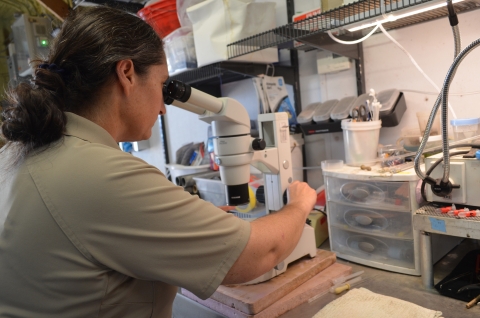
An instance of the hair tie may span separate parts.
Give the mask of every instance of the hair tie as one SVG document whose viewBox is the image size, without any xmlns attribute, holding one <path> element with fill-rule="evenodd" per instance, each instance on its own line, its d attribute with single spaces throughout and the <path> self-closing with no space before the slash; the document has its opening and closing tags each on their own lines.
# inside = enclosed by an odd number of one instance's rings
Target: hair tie
<svg viewBox="0 0 480 318">
<path fill-rule="evenodd" d="M 45 69 L 58 74 L 61 76 L 64 81 L 65 81 L 67 75 L 68 75 L 66 70 L 57 66 L 56 64 L 52 63 L 53 64 L 44 63 L 39 65 L 38 64 L 38 68 Z"/>
</svg>

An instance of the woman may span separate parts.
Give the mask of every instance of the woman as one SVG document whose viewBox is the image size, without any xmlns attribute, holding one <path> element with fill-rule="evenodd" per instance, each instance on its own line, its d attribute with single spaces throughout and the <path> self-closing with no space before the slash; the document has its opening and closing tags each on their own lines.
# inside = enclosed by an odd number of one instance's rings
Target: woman
<svg viewBox="0 0 480 318">
<path fill-rule="evenodd" d="M 120 150 L 117 142 L 147 139 L 159 114 L 165 114 L 162 87 L 168 76 L 162 42 L 150 26 L 134 15 L 107 7 L 96 7 L 80 12 L 74 12 L 66 19 L 46 61 L 37 66 L 32 84 L 21 84 L 10 93 L 7 107 L 3 111 L 2 135 L 8 142 L 0 154 L 0 166 L 8 167 L 0 187 L 0 209 L 6 216 L 0 243 L 0 316 L 29 317 L 170 317 L 177 286 L 186 288 L 202 298 L 208 298 L 219 285 L 246 282 L 268 271 L 292 251 L 301 234 L 304 222 L 315 201 L 315 192 L 304 183 L 295 182 L 289 187 L 290 203 L 279 212 L 249 223 L 226 213 L 171 184 L 159 170 Z"/>
</svg>

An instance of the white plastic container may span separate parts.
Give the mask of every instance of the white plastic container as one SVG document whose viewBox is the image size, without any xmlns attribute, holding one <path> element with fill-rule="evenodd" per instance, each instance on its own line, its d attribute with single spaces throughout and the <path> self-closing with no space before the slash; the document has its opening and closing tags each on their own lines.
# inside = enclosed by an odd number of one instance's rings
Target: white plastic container
<svg viewBox="0 0 480 318">
<path fill-rule="evenodd" d="M 417 112 L 416 114 L 418 121 L 421 136 L 423 136 L 430 116 L 430 112 Z M 433 124 L 430 131 L 430 136 L 439 135 L 441 134 L 440 115 L 441 114 L 437 114 L 434 119 Z"/>
<path fill-rule="evenodd" d="M 480 122 L 480 118 L 469 118 L 467 119 L 453 119 L 449 122 L 452 126 L 454 135 L 454 140 L 456 141 L 472 137 L 478 135 Z"/>
<path fill-rule="evenodd" d="M 377 150 L 381 125 L 381 120 L 376 121 L 352 122 L 351 119 L 344 119 L 341 123 L 344 139 L 344 145 L 346 160 L 346 164 L 352 166 L 360 166 L 366 164 L 375 164 L 377 157 Z"/>
<path fill-rule="evenodd" d="M 322 170 L 335 170 L 342 169 L 344 164 L 343 160 L 324 160 L 321 162 L 321 166 Z"/>
<path fill-rule="evenodd" d="M 221 181 L 219 172 L 212 172 L 211 174 L 192 178 L 196 181 L 195 182 L 200 198 L 211 203 L 216 206 L 223 206 L 227 204 L 225 190 L 225 186 Z M 254 219 L 266 215 L 265 205 L 256 200 L 256 192 L 258 188 L 264 184 L 263 178 L 261 178 L 261 175 L 256 175 L 259 179 L 249 182 L 249 187 L 250 203 L 242 206 L 237 206 L 235 210 L 232 211 L 233 214 L 244 219 Z"/>
<path fill-rule="evenodd" d="M 355 96 L 350 96 L 344 98 L 340 100 L 332 110 L 330 114 L 330 118 L 335 121 L 340 121 L 349 117 L 349 114 L 354 102 L 355 101 L 357 97 Z"/>
<path fill-rule="evenodd" d="M 305 108 L 307 109 L 302 110 L 300 114 L 297 117 L 297 122 L 300 124 L 309 124 L 312 122 L 314 114 L 316 108 L 322 104 L 323 103 L 317 102 L 315 103 L 310 104 Z"/>
<path fill-rule="evenodd" d="M 338 100 L 334 99 L 336 100 L 329 100 L 323 103 L 316 108 L 313 115 L 313 120 L 317 123 L 325 122 L 329 121 L 331 112 L 338 102 Z"/>
</svg>

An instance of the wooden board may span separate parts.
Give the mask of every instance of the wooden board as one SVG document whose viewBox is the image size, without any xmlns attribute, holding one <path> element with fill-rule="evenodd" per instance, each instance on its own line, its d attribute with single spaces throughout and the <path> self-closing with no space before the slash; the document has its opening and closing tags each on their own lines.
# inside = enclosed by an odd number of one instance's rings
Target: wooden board
<svg viewBox="0 0 480 318">
<path fill-rule="evenodd" d="M 285 272 L 275 277 L 268 281 L 253 285 L 242 285 L 220 286 L 210 298 L 247 314 L 254 314 L 258 313 L 272 304 L 332 264 L 336 261 L 335 253 L 323 250 L 317 250 L 317 255 L 313 258 L 303 258 L 290 264 Z"/>
<path fill-rule="evenodd" d="M 254 314 L 258 313 L 272 304 L 317 274 L 332 264 L 336 261 L 336 256 L 333 252 L 322 250 L 317 250 L 317 255 L 313 258 L 303 258 L 295 262 L 290 264 L 285 272 L 265 282 L 253 285 L 242 285 L 220 286 L 210 298 L 234 308 L 248 314 Z"/>
<path fill-rule="evenodd" d="M 348 275 L 352 272 L 352 267 L 335 263 L 316 275 L 300 286 L 257 314 L 253 315 L 248 314 L 235 309 L 227 305 L 212 299 L 202 300 L 186 290 L 182 290 L 182 294 L 203 305 L 228 317 L 239 318 L 275 318 L 296 307 L 320 296 L 326 293 L 328 289 L 332 286 L 331 279 Z"/>
</svg>

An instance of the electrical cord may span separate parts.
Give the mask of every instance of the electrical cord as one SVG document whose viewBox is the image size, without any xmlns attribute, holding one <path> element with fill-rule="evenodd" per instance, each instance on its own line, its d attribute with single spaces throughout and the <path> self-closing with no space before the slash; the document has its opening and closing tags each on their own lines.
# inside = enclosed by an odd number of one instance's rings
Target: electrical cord
<svg viewBox="0 0 480 318">
<path fill-rule="evenodd" d="M 383 33 L 386 36 L 405 53 L 413 64 L 417 69 L 437 91 L 437 94 L 441 92 L 440 88 L 433 81 L 423 70 L 418 64 L 410 53 L 398 42 L 387 32 L 381 24 L 379 24 L 379 28 Z M 457 117 L 451 105 L 449 103 L 448 105 L 450 110 L 452 114 L 453 118 L 457 118 Z"/>
<path fill-rule="evenodd" d="M 383 23 L 378 23 L 375 28 L 370 31 L 367 35 L 360 39 L 355 41 L 345 41 L 335 38 L 329 29 L 327 33 L 333 41 L 343 44 L 357 44 L 362 42 L 369 38 L 379 28 L 388 39 L 389 39 L 403 51 L 417 69 L 427 80 L 437 91 L 436 95 L 441 92 L 440 88 L 433 81 L 423 70 L 418 64 L 410 53 L 398 42 L 386 31 L 382 24 Z M 457 53 L 458 47 L 460 40 L 459 41 L 459 34 L 455 39 L 455 53 Z M 452 114 L 453 118 L 457 118 L 456 114 L 453 109 L 450 103 L 448 105 L 449 109 Z M 454 37 L 458 32 L 458 28 L 452 26 L 454 29 Z"/>
<path fill-rule="evenodd" d="M 377 31 L 377 29 L 381 26 L 380 22 L 379 24 L 377 24 L 375 28 L 374 28 L 366 35 L 364 37 L 357 40 L 351 41 L 344 41 L 337 38 L 332 34 L 330 30 L 327 31 L 328 36 L 329 35 L 331 39 L 338 43 L 342 44 L 351 45 L 360 43 L 364 41 Z"/>
</svg>

